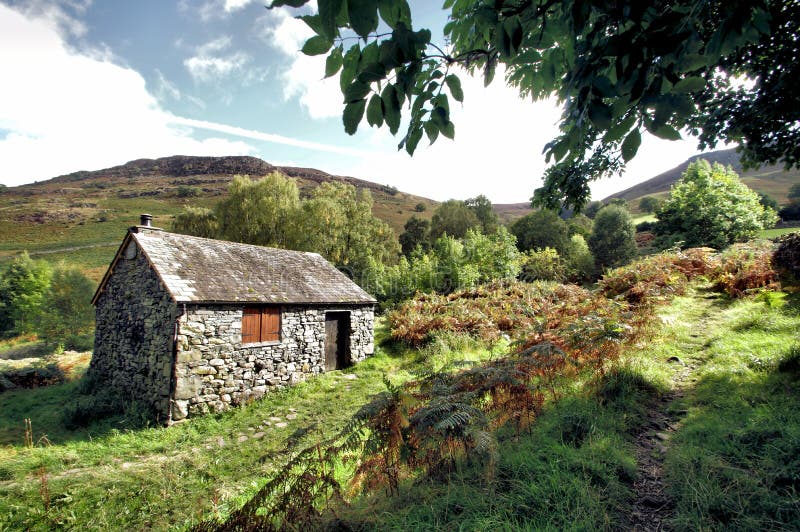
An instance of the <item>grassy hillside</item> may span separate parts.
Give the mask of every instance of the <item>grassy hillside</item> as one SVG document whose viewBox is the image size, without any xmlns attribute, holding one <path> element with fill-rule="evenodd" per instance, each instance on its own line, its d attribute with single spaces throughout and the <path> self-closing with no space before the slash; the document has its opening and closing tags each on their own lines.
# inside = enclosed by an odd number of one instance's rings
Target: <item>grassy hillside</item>
<svg viewBox="0 0 800 532">
<path fill-rule="evenodd" d="M 28 185 L 10 188 L 0 192 L 0 260 L 7 259 L 26 249 L 34 256 L 55 262 L 65 260 L 81 265 L 94 280 L 99 279 L 113 256 L 126 228 L 137 223 L 139 214 L 146 212 L 154 214 L 154 225 L 169 228 L 174 215 L 187 206 L 212 206 L 226 194 L 228 184 L 236 174 L 259 176 L 277 170 L 297 179 L 301 194 L 306 195 L 322 181 L 339 181 L 370 189 L 374 200 L 373 213 L 391 225 L 397 234 L 402 232 L 405 221 L 412 215 L 430 218 L 437 203 L 431 200 L 397 191 L 390 187 L 348 177 L 335 176 L 313 169 L 274 166 L 252 157 L 171 157 L 166 159 L 133 161 L 121 166 L 94 172 L 79 172 Z M 419 203 L 425 206 L 424 213 L 414 210 Z"/>
<path fill-rule="evenodd" d="M 690 163 L 698 159 L 702 159 L 732 167 L 740 176 L 743 182 L 756 191 L 770 195 L 782 205 L 788 203 L 787 194 L 790 186 L 796 183 L 800 183 L 800 170 L 796 169 L 787 171 L 781 166 L 769 165 L 756 169 L 744 170 L 734 149 L 727 149 L 708 153 L 692 157 L 680 165 L 626 190 L 614 194 L 608 198 L 622 198 L 628 201 L 632 210 L 638 213 L 638 201 L 645 196 L 653 196 L 661 198 L 666 198 L 672 185 L 679 179 Z"/>
</svg>

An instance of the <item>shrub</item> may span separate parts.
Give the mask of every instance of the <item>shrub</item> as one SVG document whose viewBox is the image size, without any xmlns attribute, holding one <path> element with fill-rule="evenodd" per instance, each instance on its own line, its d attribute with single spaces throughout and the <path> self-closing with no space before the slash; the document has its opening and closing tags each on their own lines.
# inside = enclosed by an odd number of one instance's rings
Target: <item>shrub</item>
<svg viewBox="0 0 800 532">
<path fill-rule="evenodd" d="M 560 218 L 557 213 L 551 210 L 544 209 L 529 214 L 515 221 L 510 227 L 511 232 L 516 236 L 518 248 L 522 251 L 549 248 L 556 250 L 559 254 L 563 253 L 568 244 L 570 236 L 568 223 Z"/>
<path fill-rule="evenodd" d="M 569 280 L 577 282 L 587 282 L 593 279 L 595 267 L 595 260 L 584 237 L 580 234 L 576 234 L 571 237 L 570 242 L 565 251 L 564 257 L 567 267 L 567 275 Z"/>
<path fill-rule="evenodd" d="M 662 203 L 659 199 L 652 196 L 646 196 L 641 198 L 639 202 L 639 209 L 644 212 L 651 213 L 655 212 L 661 207 Z"/>
<path fill-rule="evenodd" d="M 37 320 L 40 313 L 44 295 L 50 282 L 51 270 L 48 264 L 42 261 L 30 259 L 27 252 L 5 265 L 0 271 L 0 336 L 14 336 L 34 332 Z"/>
<path fill-rule="evenodd" d="M 601 292 L 607 297 L 620 298 L 634 305 L 648 305 L 669 300 L 672 296 L 684 294 L 689 279 L 709 273 L 713 267 L 712 250 L 705 248 L 695 248 L 684 251 L 672 250 L 642 258 L 626 266 L 608 271 L 598 284 Z"/>
<path fill-rule="evenodd" d="M 82 350 L 91 345 L 90 335 L 94 325 L 94 311 L 91 301 L 95 286 L 78 268 L 61 265 L 55 268 L 50 285 L 44 295 L 41 310 L 36 329 L 40 338 L 51 345 L 62 344 L 65 348 Z"/>
<path fill-rule="evenodd" d="M 425 212 L 427 209 L 426 205 L 423 203 L 417 203 L 414 208 L 415 211 L 418 212 Z"/>
<path fill-rule="evenodd" d="M 566 280 L 567 274 L 565 262 L 559 255 L 557 251 L 549 247 L 543 249 L 529 250 L 523 256 L 521 270 L 519 276 L 520 280 L 531 282 L 538 280 L 549 281 L 556 281 L 561 282 Z"/>
<path fill-rule="evenodd" d="M 199 187 L 186 185 L 178 185 L 176 192 L 177 197 L 184 198 L 200 196 L 201 190 Z"/>
<path fill-rule="evenodd" d="M 645 232 L 650 232 L 655 228 L 656 222 L 648 221 L 641 222 L 635 226 L 636 233 Z"/>
<path fill-rule="evenodd" d="M 635 239 L 635 231 L 629 212 L 618 205 L 610 205 L 599 211 L 595 219 L 593 230 L 588 242 L 589 247 L 595 259 L 597 268 L 601 270 L 608 267 L 617 267 L 629 263 L 636 255 L 637 251 Z"/>
<path fill-rule="evenodd" d="M 658 221 L 655 232 L 673 242 L 682 241 L 688 246 L 709 246 L 720 249 L 735 242 L 745 241 L 756 236 L 757 232 L 773 225 L 776 219 L 774 210 L 767 209 L 760 203 L 758 195 L 744 184 L 733 170 L 716 163 L 712 166 L 705 159 L 691 163 L 681 178 L 672 188 L 669 198 L 657 213 Z"/>
<path fill-rule="evenodd" d="M 773 263 L 778 270 L 787 274 L 793 275 L 797 278 L 800 278 L 800 232 L 794 232 L 779 237 L 778 242 L 778 246 L 773 255 Z"/>
<path fill-rule="evenodd" d="M 742 297 L 761 289 L 779 289 L 778 274 L 772 267 L 773 245 L 767 241 L 757 241 L 744 244 L 736 244 L 730 247 L 720 255 L 720 263 L 711 274 L 715 289 L 722 291 L 733 297 Z"/>
</svg>

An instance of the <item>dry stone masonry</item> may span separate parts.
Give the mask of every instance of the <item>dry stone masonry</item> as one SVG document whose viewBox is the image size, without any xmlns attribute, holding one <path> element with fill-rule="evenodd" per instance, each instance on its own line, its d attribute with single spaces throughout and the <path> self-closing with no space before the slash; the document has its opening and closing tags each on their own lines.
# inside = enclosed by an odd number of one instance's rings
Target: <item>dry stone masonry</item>
<svg viewBox="0 0 800 532">
<path fill-rule="evenodd" d="M 325 313 L 331 310 L 348 310 L 350 317 L 350 361 L 355 364 L 373 353 L 373 309 L 360 307 L 312 308 L 301 306 L 281 307 L 281 341 L 249 345 L 241 345 L 242 310 L 219 306 L 190 308 L 180 320 L 176 372 L 176 381 L 172 419 L 179 420 L 189 415 L 220 411 L 254 398 L 259 398 L 271 388 L 299 382 L 307 376 L 324 372 Z"/>
<path fill-rule="evenodd" d="M 130 230 L 95 295 L 96 315 L 95 349 L 89 372 L 89 381 L 122 404 L 138 402 L 148 405 L 162 422 L 172 423 L 193 415 L 222 411 L 264 395 L 268 390 L 289 385 L 324 371 L 331 330 L 326 331 L 326 317 L 335 316 L 343 325 L 337 337 L 346 336 L 346 342 L 336 343 L 337 354 L 346 345 L 345 365 L 356 363 L 373 354 L 374 299 L 317 255 L 171 234 L 151 227 L 144 217 L 142 225 Z M 244 307 L 263 304 L 280 310 L 280 335 L 278 340 L 250 344 L 241 342 Z"/>
</svg>

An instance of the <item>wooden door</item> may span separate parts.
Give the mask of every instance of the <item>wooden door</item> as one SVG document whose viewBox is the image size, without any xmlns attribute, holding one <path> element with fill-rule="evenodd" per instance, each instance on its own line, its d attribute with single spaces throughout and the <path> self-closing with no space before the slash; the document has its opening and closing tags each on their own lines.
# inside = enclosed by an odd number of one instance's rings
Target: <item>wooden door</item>
<svg viewBox="0 0 800 532">
<path fill-rule="evenodd" d="M 325 339 L 325 370 L 327 371 L 344 368 L 350 365 L 349 339 L 350 333 L 350 317 L 349 312 L 332 312 L 326 313 L 325 330 L 326 334 Z"/>
</svg>

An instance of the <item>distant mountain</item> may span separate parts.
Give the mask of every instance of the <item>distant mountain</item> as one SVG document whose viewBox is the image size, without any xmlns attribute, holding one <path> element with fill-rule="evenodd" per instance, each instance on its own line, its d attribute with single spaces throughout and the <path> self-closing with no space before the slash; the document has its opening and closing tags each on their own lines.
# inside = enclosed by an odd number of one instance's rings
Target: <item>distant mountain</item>
<svg viewBox="0 0 800 532">
<path fill-rule="evenodd" d="M 653 196 L 666 197 L 671 187 L 682 175 L 686 170 L 689 164 L 699 159 L 705 159 L 712 163 L 717 162 L 726 166 L 731 166 L 748 186 L 757 191 L 770 195 L 782 204 L 786 203 L 788 190 L 791 185 L 800 182 L 800 170 L 795 169 L 788 171 L 784 170 L 783 166 L 775 165 L 766 165 L 757 169 L 743 170 L 739 157 L 734 148 L 706 153 L 691 157 L 679 166 L 623 191 L 612 194 L 602 201 L 607 201 L 613 198 L 622 198 L 628 201 L 635 208 L 639 199 L 645 196 Z"/>
<path fill-rule="evenodd" d="M 141 213 L 154 214 L 154 225 L 169 229 L 174 216 L 189 206 L 212 207 L 226 195 L 229 184 L 237 174 L 259 177 L 274 171 L 279 171 L 296 179 L 301 195 L 307 197 L 315 187 L 325 182 L 340 182 L 370 190 L 373 197 L 373 213 L 391 226 L 399 236 L 405 223 L 413 215 L 429 219 L 439 202 L 430 199 L 402 192 L 393 187 L 346 176 L 336 176 L 316 169 L 276 166 L 255 157 L 209 157 L 174 156 L 157 159 L 141 159 L 103 170 L 76 172 L 31 184 L 0 190 L 0 260 L 16 255 L 24 250 L 52 261 L 65 260 L 79 265 L 92 277 L 99 278 L 105 270 L 126 228 L 137 223 Z"/>
<path fill-rule="evenodd" d="M 335 176 L 316 169 L 296 167 L 276 166 L 252 156 L 231 156 L 217 157 L 183 156 L 178 155 L 156 159 L 137 159 L 115 167 L 94 171 L 80 171 L 53 178 L 43 183 L 71 183 L 99 178 L 175 177 L 218 175 L 237 175 L 264 176 L 276 170 L 286 175 L 319 184 L 328 181 L 344 182 L 358 187 L 386 193 L 397 193 L 395 188 L 347 176 Z"/>
</svg>

